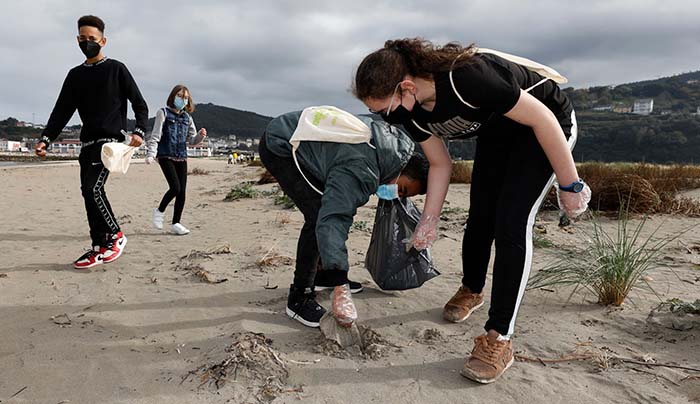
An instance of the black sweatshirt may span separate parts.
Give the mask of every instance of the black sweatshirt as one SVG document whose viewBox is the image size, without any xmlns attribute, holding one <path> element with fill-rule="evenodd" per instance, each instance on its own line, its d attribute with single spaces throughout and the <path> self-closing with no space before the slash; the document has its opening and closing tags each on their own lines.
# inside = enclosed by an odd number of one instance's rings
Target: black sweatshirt
<svg viewBox="0 0 700 404">
<path fill-rule="evenodd" d="M 131 102 L 136 120 L 136 128 L 134 132 L 144 137 L 148 119 L 148 107 L 133 78 L 125 65 L 115 59 L 104 59 L 94 64 L 82 64 L 71 69 L 65 80 L 57 101 L 42 136 L 42 141 L 49 142 L 56 139 L 77 109 L 83 125 L 80 136 L 82 143 L 107 138 L 125 140 L 120 130 L 127 130 L 127 99 Z"/>
</svg>

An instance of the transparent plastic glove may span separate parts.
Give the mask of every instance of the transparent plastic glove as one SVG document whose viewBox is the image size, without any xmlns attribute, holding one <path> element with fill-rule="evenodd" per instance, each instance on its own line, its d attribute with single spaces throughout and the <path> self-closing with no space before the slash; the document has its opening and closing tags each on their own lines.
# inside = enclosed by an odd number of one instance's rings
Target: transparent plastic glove
<svg viewBox="0 0 700 404">
<path fill-rule="evenodd" d="M 331 297 L 332 305 L 332 312 L 338 324 L 344 327 L 350 327 L 358 319 L 357 311 L 352 298 L 350 288 L 348 284 L 338 286 L 334 287 Z"/>
<path fill-rule="evenodd" d="M 439 217 L 431 215 L 423 215 L 420 220 L 410 240 L 403 240 L 407 243 L 406 247 L 407 251 L 412 247 L 419 251 L 421 251 L 431 247 L 437 238 L 437 226 L 439 222 Z"/>
<path fill-rule="evenodd" d="M 591 190 L 588 184 L 584 184 L 584 187 L 581 192 L 577 193 L 563 191 L 557 188 L 557 198 L 560 209 L 566 213 L 569 218 L 574 218 L 585 212 L 591 199 Z"/>
<path fill-rule="evenodd" d="M 145 159 L 146 164 L 150 164 L 149 165 L 155 162 L 155 161 L 154 157 L 150 156 L 146 157 L 146 161 Z"/>
</svg>

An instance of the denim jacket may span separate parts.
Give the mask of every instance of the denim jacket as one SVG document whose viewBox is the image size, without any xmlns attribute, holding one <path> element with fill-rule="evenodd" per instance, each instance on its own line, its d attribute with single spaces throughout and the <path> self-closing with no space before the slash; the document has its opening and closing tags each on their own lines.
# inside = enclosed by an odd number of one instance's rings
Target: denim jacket
<svg viewBox="0 0 700 404">
<path fill-rule="evenodd" d="M 196 129 L 193 121 L 190 115 L 186 111 L 179 114 L 174 112 L 169 108 L 162 108 L 157 112 L 153 130 L 147 141 L 147 157 L 169 158 L 183 160 L 187 158 L 187 144 L 196 144 L 202 141 L 201 137 L 197 135 Z"/>
</svg>

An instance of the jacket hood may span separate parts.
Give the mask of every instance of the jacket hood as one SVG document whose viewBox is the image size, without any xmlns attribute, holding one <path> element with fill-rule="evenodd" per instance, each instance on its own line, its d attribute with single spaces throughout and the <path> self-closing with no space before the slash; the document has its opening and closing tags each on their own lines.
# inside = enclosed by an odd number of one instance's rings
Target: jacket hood
<svg viewBox="0 0 700 404">
<path fill-rule="evenodd" d="M 370 117 L 364 116 L 358 116 L 371 128 L 372 134 L 372 144 L 376 147 L 377 161 L 380 173 L 380 184 L 385 184 L 397 178 L 407 163 L 414 151 L 415 145 L 409 136 L 401 129 L 379 120 L 374 120 Z M 390 149 L 394 152 L 385 152 Z"/>
</svg>

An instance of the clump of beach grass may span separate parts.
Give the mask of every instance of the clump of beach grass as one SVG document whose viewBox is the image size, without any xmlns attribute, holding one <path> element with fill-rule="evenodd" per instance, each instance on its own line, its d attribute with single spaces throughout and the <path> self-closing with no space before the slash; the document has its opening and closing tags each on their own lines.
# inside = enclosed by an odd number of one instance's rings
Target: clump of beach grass
<svg viewBox="0 0 700 404">
<path fill-rule="evenodd" d="M 555 247 L 555 244 L 550 240 L 543 235 L 538 233 L 533 233 L 533 246 L 536 248 L 551 248 Z"/>
<path fill-rule="evenodd" d="M 207 175 L 211 173 L 207 170 L 198 167 L 194 167 L 189 173 L 189 175 L 197 176 L 200 175 Z"/>
<path fill-rule="evenodd" d="M 255 198 L 260 195 L 259 191 L 255 190 L 251 184 L 248 183 L 238 184 L 239 185 L 234 186 L 224 199 L 224 201 L 233 201 L 241 199 L 246 199 Z"/>
<path fill-rule="evenodd" d="M 293 200 L 286 194 L 282 192 L 281 194 L 277 194 L 274 198 L 274 205 L 280 205 L 285 209 L 294 209 L 296 205 L 295 204 Z"/>
<path fill-rule="evenodd" d="M 657 236 L 662 225 L 653 230 L 649 236 L 642 236 L 647 224 L 646 217 L 641 218 L 638 224 L 634 225 L 630 222 L 628 210 L 622 209 L 619 213 L 616 230 L 612 232 L 606 231 L 594 215 L 591 221 L 591 230 L 583 233 L 583 244 L 580 248 L 569 250 L 559 250 L 559 256 L 554 263 L 542 269 L 531 278 L 529 289 L 540 288 L 574 286 L 569 299 L 580 289 L 586 289 L 597 296 L 599 304 L 619 306 L 623 304 L 632 289 L 638 287 L 645 287 L 656 294 L 647 281 L 647 273 L 654 269 L 666 266 L 663 262 L 663 249 L 690 229 L 685 230 L 666 236 Z"/>
<path fill-rule="evenodd" d="M 450 183 L 459 183 L 470 184 L 471 182 L 472 171 L 473 163 L 472 161 L 454 161 L 452 164 L 452 171 L 450 181 Z"/>
</svg>

